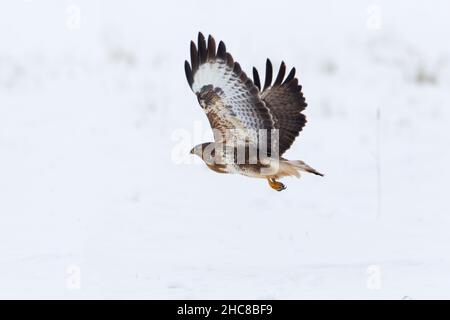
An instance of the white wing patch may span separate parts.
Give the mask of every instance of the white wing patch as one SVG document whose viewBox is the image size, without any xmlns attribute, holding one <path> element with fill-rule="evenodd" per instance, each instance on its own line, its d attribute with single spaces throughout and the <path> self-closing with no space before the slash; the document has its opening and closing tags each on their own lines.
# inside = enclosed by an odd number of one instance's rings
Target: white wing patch
<svg viewBox="0 0 450 320">
<path fill-rule="evenodd" d="M 230 94 L 232 86 L 230 84 L 232 83 L 231 78 L 233 70 L 227 66 L 225 61 L 217 60 L 213 62 L 208 62 L 200 66 L 194 76 L 194 81 L 192 89 L 196 93 L 200 92 L 201 88 L 205 85 L 211 85 L 214 87 L 222 88 L 228 94 Z"/>
</svg>

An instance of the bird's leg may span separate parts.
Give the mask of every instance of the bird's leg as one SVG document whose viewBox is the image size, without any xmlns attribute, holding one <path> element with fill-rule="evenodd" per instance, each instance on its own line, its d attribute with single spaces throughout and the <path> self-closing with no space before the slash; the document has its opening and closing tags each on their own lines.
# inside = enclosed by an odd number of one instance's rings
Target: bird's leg
<svg viewBox="0 0 450 320">
<path fill-rule="evenodd" d="M 285 189 L 286 189 L 285 185 L 280 182 L 277 181 L 273 178 L 269 178 L 267 179 L 270 186 L 272 188 L 277 191 L 281 191 Z"/>
</svg>

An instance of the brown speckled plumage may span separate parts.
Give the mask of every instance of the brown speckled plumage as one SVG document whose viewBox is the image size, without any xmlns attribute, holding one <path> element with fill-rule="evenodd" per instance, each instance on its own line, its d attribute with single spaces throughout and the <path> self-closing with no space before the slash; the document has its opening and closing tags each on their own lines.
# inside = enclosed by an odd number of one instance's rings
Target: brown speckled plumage
<svg viewBox="0 0 450 320">
<path fill-rule="evenodd" d="M 267 58 L 264 85 L 261 90 L 261 81 L 257 70 L 253 67 L 253 81 L 242 71 L 241 67 L 227 51 L 224 43 L 220 41 L 218 47 L 212 35 L 208 37 L 208 42 L 200 32 L 196 44 L 191 41 L 190 50 L 191 57 L 190 62 L 185 61 L 185 71 L 187 80 L 191 88 L 197 96 L 198 102 L 206 114 L 211 126 L 215 131 L 215 142 L 204 144 L 193 152 L 203 158 L 211 170 L 223 173 L 238 173 L 249 176 L 267 178 L 271 187 L 279 191 L 285 189 L 283 185 L 273 179 L 288 175 L 299 176 L 298 171 L 306 171 L 321 175 L 302 161 L 291 161 L 281 158 L 282 154 L 291 147 L 295 139 L 306 123 L 306 117 L 302 112 L 307 105 L 293 67 L 286 78 L 286 64 L 282 62 L 274 82 L 272 63 Z M 262 136 L 260 130 L 268 130 L 268 150 L 263 154 L 269 156 L 270 162 L 264 162 L 258 157 L 253 159 L 246 157 L 244 163 L 238 163 L 236 158 L 228 152 L 224 152 L 221 144 L 247 145 L 261 147 Z M 203 153 L 198 151 L 208 146 L 217 148 L 214 159 L 219 159 L 221 163 L 208 162 Z M 278 134 L 275 139 L 270 137 L 270 130 L 276 130 Z M 275 168 L 275 172 L 267 173 L 267 168 Z"/>
</svg>

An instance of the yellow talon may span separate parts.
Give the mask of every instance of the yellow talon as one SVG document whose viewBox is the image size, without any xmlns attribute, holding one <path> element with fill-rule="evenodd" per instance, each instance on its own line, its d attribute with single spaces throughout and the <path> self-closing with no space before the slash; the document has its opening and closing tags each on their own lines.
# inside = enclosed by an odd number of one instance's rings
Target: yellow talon
<svg viewBox="0 0 450 320">
<path fill-rule="evenodd" d="M 268 182 L 270 186 L 270 187 L 277 191 L 281 191 L 287 188 L 285 186 L 283 183 L 279 182 L 272 178 L 270 178 L 269 177 Z"/>
</svg>

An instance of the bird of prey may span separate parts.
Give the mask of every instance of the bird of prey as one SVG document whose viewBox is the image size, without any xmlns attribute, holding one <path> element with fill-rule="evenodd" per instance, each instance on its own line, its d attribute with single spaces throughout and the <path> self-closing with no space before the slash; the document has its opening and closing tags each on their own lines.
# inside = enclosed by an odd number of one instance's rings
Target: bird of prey
<svg viewBox="0 0 450 320">
<path fill-rule="evenodd" d="M 273 70 L 271 62 L 267 58 L 266 65 L 265 80 L 262 87 L 257 69 L 253 67 L 253 82 L 242 70 L 240 66 L 227 51 L 224 43 L 220 41 L 217 47 L 213 37 L 209 36 L 207 42 L 202 33 L 199 32 L 197 46 L 192 40 L 190 46 L 190 63 L 185 60 L 185 71 L 188 83 L 197 98 L 200 105 L 206 114 L 214 134 L 214 142 L 203 143 L 192 148 L 191 153 L 200 157 L 211 170 L 221 173 L 236 173 L 251 177 L 267 179 L 270 187 L 278 191 L 285 190 L 285 185 L 278 181 L 281 177 L 290 176 L 300 177 L 300 170 L 318 175 L 324 176 L 301 160 L 288 160 L 282 157 L 283 153 L 289 149 L 306 123 L 306 117 L 302 112 L 307 105 L 293 67 L 286 77 L 286 64 L 282 62 L 274 82 L 272 82 Z"/>
</svg>

